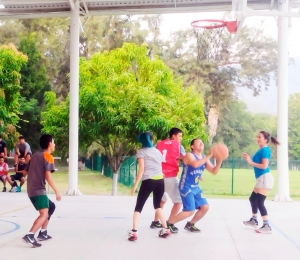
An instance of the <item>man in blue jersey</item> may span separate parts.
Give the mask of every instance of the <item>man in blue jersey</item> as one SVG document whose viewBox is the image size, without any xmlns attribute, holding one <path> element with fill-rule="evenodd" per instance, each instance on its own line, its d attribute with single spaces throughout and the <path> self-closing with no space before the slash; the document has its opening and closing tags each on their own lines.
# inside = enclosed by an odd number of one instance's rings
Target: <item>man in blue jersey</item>
<svg viewBox="0 0 300 260">
<path fill-rule="evenodd" d="M 195 228 L 195 223 L 201 219 L 207 212 L 209 208 L 208 203 L 202 190 L 199 186 L 199 181 L 203 173 L 204 169 L 206 169 L 213 174 L 217 174 L 223 161 L 217 161 L 215 166 L 211 163 L 209 159 L 213 156 L 213 152 L 211 150 L 205 157 L 202 153 L 204 146 L 203 142 L 198 138 L 191 140 L 191 152 L 187 153 L 183 158 L 183 169 L 181 177 L 179 184 L 179 189 L 183 205 L 183 211 L 176 215 L 176 216 L 169 219 L 169 224 L 172 225 L 189 217 L 194 214 L 193 218 L 186 223 L 185 230 L 192 232 L 197 232 L 201 231 L 196 227 Z M 197 210 L 195 214 L 193 213 Z"/>
</svg>

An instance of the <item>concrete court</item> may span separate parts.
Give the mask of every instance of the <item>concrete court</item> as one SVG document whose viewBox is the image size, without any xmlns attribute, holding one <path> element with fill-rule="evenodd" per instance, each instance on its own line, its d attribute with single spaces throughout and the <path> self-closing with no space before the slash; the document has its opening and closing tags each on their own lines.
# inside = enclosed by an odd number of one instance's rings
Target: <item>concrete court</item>
<svg viewBox="0 0 300 260">
<path fill-rule="evenodd" d="M 138 241 L 133 242 L 127 241 L 127 230 L 131 229 L 132 217 L 136 197 L 119 196 L 119 197 L 85 195 L 81 196 L 63 196 L 61 201 L 56 203 L 57 207 L 49 226 L 48 233 L 54 237 L 51 241 L 44 241 L 41 248 L 31 248 L 21 240 L 32 224 L 37 214 L 27 197 L 27 193 L 0 193 L 0 260 L 6 260 L 15 259 L 19 260 L 32 259 L 114 259 L 118 260 L 151 259 L 168 259 L 239 260 L 269 260 L 300 260 L 300 202 L 275 203 L 267 200 L 267 206 L 271 216 L 271 222 L 273 229 L 273 234 L 256 234 L 252 228 L 244 226 L 242 222 L 250 217 L 250 206 L 248 200 L 209 199 L 210 209 L 208 213 L 197 225 L 202 231 L 201 233 L 191 233 L 183 229 L 186 221 L 178 222 L 179 232 L 166 239 L 157 237 L 158 229 L 149 229 L 153 214 L 151 197 L 146 204 L 140 220 Z M 166 205 L 166 212 L 168 213 L 172 205 L 169 201 Z M 55 200 L 54 195 L 50 194 L 50 199 Z"/>
</svg>

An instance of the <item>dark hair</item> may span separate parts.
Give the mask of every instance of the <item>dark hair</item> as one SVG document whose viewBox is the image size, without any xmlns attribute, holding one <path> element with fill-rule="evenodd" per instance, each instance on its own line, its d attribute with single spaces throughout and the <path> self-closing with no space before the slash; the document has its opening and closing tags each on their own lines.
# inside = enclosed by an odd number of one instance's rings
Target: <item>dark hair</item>
<svg viewBox="0 0 300 260">
<path fill-rule="evenodd" d="M 182 130 L 178 128 L 171 128 L 169 132 L 169 138 L 172 138 L 173 135 L 178 135 L 176 134 L 182 133 Z"/>
<path fill-rule="evenodd" d="M 196 138 L 192 139 L 192 140 L 190 144 L 190 146 L 191 146 L 193 145 L 196 140 L 200 140 L 200 138 Z M 192 152 L 193 151 L 192 147 L 191 148 Z"/>
<path fill-rule="evenodd" d="M 19 138 L 19 140 L 24 139 L 25 139 L 24 136 L 19 136 L 18 140 Z"/>
<path fill-rule="evenodd" d="M 261 133 L 267 141 L 268 144 L 270 141 L 275 145 L 280 145 L 279 141 L 274 137 L 271 136 L 270 133 L 269 133 L 265 131 L 261 131 L 258 133 Z"/>
<path fill-rule="evenodd" d="M 47 149 L 49 146 L 49 142 L 50 144 L 53 140 L 53 137 L 52 136 L 48 134 L 45 134 L 41 136 L 40 139 L 40 147 L 43 149 Z"/>
<path fill-rule="evenodd" d="M 153 138 L 153 136 L 151 132 L 145 132 L 141 133 L 138 137 L 139 142 L 143 143 L 142 144 L 142 147 L 148 147 L 148 148 L 153 146 L 152 142 Z"/>
<path fill-rule="evenodd" d="M 23 155 L 21 155 L 17 158 L 22 159 L 22 158 L 25 159 L 25 156 Z"/>
<path fill-rule="evenodd" d="M 5 157 L 1 156 L 0 155 L 0 159 Z"/>
<path fill-rule="evenodd" d="M 0 139 L 2 139 L 2 135 L 0 135 Z"/>
</svg>

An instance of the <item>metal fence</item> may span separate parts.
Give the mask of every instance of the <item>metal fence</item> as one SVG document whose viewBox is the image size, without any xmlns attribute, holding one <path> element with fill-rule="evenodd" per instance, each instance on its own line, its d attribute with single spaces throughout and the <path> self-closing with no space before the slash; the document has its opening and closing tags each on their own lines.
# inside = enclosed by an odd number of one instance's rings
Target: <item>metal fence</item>
<svg viewBox="0 0 300 260">
<path fill-rule="evenodd" d="M 119 172 L 118 178 L 118 182 L 126 186 L 131 187 L 132 187 L 135 181 L 136 176 L 137 172 L 137 161 L 135 156 L 127 158 L 126 159 L 121 165 Z M 100 156 L 96 155 L 85 161 L 85 166 L 90 169 L 92 170 L 100 173 L 107 177 L 113 178 L 113 173 L 111 168 L 109 165 L 108 160 L 106 156 Z"/>
<path fill-rule="evenodd" d="M 137 161 L 135 156 L 126 159 L 121 165 L 118 178 L 118 182 L 128 187 L 132 187 L 135 181 L 136 176 L 137 172 Z M 85 161 L 85 166 L 92 170 L 100 173 L 107 177 L 112 178 L 113 174 L 112 170 L 110 167 L 106 156 L 100 156 L 96 155 Z M 231 169 L 232 173 L 231 188 L 231 194 L 233 194 L 234 182 L 234 169 L 253 169 L 253 167 L 248 165 L 248 164 L 244 159 L 238 158 L 229 158 L 223 162 L 221 168 L 227 169 Z M 289 160 L 289 170 L 296 171 L 300 170 L 300 160 Z M 276 170 L 277 166 L 277 160 L 273 159 L 270 162 L 269 166 L 271 170 Z"/>
</svg>

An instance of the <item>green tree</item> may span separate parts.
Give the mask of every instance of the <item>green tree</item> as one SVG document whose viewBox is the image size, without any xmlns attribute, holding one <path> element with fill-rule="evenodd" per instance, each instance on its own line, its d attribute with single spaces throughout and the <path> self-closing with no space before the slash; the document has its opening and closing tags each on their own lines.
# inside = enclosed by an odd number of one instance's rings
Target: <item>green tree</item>
<svg viewBox="0 0 300 260">
<path fill-rule="evenodd" d="M 13 44 L 9 44 L 7 45 L 2 45 L 0 48 L 0 108 L 1 106 L 0 115 L 0 132 L 3 136 L 3 137 L 7 142 L 9 147 L 12 147 L 16 139 L 17 135 L 16 126 L 19 120 L 19 103 L 21 86 L 20 85 L 20 80 L 21 76 L 20 72 L 21 68 L 27 61 L 27 56 L 17 50 Z"/>
<path fill-rule="evenodd" d="M 248 111 L 244 102 L 236 100 L 233 100 L 229 105 L 227 109 L 222 112 L 219 118 L 219 125 L 215 139 L 216 142 L 224 142 L 228 146 L 229 150 L 229 156 L 235 158 L 240 158 L 243 151 L 250 154 L 254 154 L 258 148 L 256 141 L 256 137 L 259 131 L 264 130 L 270 132 L 274 136 L 276 136 L 276 117 L 265 114 L 255 114 Z M 272 157 L 276 159 L 276 147 L 270 146 L 272 150 Z"/>
<path fill-rule="evenodd" d="M 289 98 L 289 153 L 290 159 L 292 159 L 299 160 L 300 156 L 300 93 L 292 94 Z"/>
<path fill-rule="evenodd" d="M 168 40 L 164 44 L 164 52 L 161 52 L 161 57 L 170 68 L 174 71 L 175 75 L 183 77 L 184 86 L 194 85 L 202 94 L 204 99 L 206 119 L 210 117 L 211 112 L 217 110 L 219 115 L 226 111 L 236 96 L 236 89 L 239 87 L 246 87 L 252 89 L 254 95 L 258 95 L 262 88 L 266 88 L 269 86 L 271 77 L 276 70 L 277 45 L 274 39 L 265 35 L 262 28 L 255 28 L 243 27 L 238 42 L 234 45 L 229 45 L 230 35 L 226 33 L 226 28 L 220 38 L 209 40 L 215 43 L 219 41 L 220 46 L 224 46 L 224 48 L 219 48 L 213 47 L 210 51 L 219 50 L 216 55 L 210 58 L 203 52 L 203 47 L 200 43 L 199 39 L 205 35 L 200 32 L 197 34 L 191 29 L 178 31 L 172 34 Z M 209 129 L 214 126 L 208 125 Z M 190 39 L 189 43 L 186 39 Z"/>
<path fill-rule="evenodd" d="M 41 132 L 41 126 L 40 122 L 41 118 L 41 110 L 44 104 L 44 92 L 51 90 L 50 85 L 46 75 L 46 69 L 43 63 L 41 56 L 36 47 L 36 43 L 35 34 L 33 33 L 27 37 L 21 38 L 19 50 L 28 56 L 28 62 L 22 66 L 22 68 L 20 72 L 22 76 L 21 79 L 21 84 L 22 88 L 20 91 L 21 96 L 20 109 L 21 114 L 20 116 L 20 120 L 18 124 L 20 128 L 19 132 L 24 135 L 26 139 L 30 144 L 34 150 L 39 148 L 38 137 Z"/>
<path fill-rule="evenodd" d="M 173 77 L 173 73 L 158 57 L 150 58 L 147 54 L 148 50 L 145 45 L 139 46 L 133 44 L 125 43 L 123 47 L 107 52 L 94 54 L 89 60 L 82 60 L 80 67 L 80 142 L 82 146 L 89 146 L 94 142 L 99 143 L 104 149 L 114 174 L 112 195 L 116 194 L 119 166 L 126 156 L 134 152 L 137 148 L 137 135 L 143 131 L 151 131 L 157 139 L 165 138 L 167 133 L 171 127 L 178 126 L 184 131 L 186 139 L 197 136 L 206 139 L 205 129 L 203 125 L 205 121 L 202 108 L 203 106 L 202 99 L 193 87 L 183 89 L 181 80 Z M 54 94 L 47 94 L 47 105 L 46 110 L 43 114 L 43 120 L 44 131 L 53 133 L 58 143 L 62 140 L 66 140 L 65 134 L 68 133 L 68 115 L 69 99 L 55 106 Z"/>
</svg>

